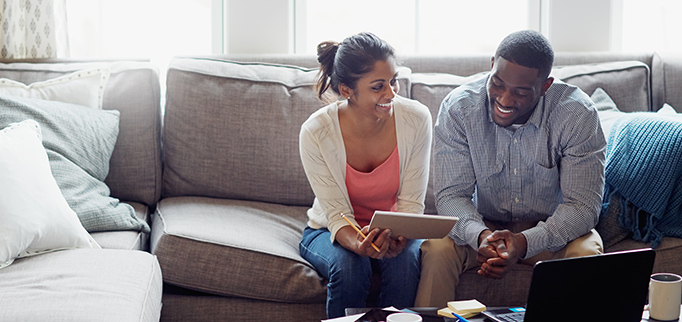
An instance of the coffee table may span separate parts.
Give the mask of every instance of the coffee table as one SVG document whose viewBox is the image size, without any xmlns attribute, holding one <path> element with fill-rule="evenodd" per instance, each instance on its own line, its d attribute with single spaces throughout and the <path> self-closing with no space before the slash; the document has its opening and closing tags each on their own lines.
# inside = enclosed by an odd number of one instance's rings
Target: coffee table
<svg viewBox="0 0 682 322">
<path fill-rule="evenodd" d="M 408 309 L 418 313 L 423 317 L 423 322 L 455 322 L 456 318 L 441 317 L 437 315 L 437 310 L 441 308 L 431 307 L 417 307 L 415 308 L 408 308 Z M 370 310 L 372 308 L 348 308 L 345 310 L 346 316 L 351 315 L 364 313 Z M 473 322 L 489 322 L 482 314 L 476 316 L 471 318 L 467 318 L 468 321 Z M 644 311 L 643 315 L 642 322 L 655 322 L 658 320 L 649 319 L 649 315 L 648 311 Z M 495 309 L 493 306 L 489 309 Z M 681 310 L 682 312 L 682 305 Z"/>
<path fill-rule="evenodd" d="M 415 312 L 421 315 L 423 319 L 423 322 L 454 322 L 458 320 L 455 317 L 451 318 L 438 316 L 437 311 L 441 308 L 431 307 L 412 307 L 407 309 Z M 350 315 L 361 314 L 369 311 L 372 308 L 346 308 L 345 311 L 346 316 Z M 471 318 L 467 318 L 468 321 L 473 322 L 481 322 L 486 321 L 484 316 L 480 314 L 476 316 Z"/>
</svg>

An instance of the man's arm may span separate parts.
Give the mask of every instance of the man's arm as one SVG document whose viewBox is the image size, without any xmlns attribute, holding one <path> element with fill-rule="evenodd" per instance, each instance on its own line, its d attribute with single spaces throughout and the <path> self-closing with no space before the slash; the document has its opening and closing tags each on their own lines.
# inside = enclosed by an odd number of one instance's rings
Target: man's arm
<svg viewBox="0 0 682 322">
<path fill-rule="evenodd" d="M 478 237 L 483 230 L 487 229 L 472 200 L 476 182 L 475 174 L 463 119 L 457 113 L 458 106 L 457 91 L 448 95 L 441 105 L 434 131 L 434 190 L 436 198 L 436 204 L 439 214 L 460 217 L 450 234 L 457 244 L 463 245 L 467 244 L 474 249 L 478 249 Z"/>
<path fill-rule="evenodd" d="M 577 117 L 569 120 L 564 126 L 560 144 L 562 156 L 559 167 L 559 180 L 563 202 L 559 204 L 549 218 L 535 227 L 523 232 L 528 244 L 526 258 L 531 257 L 545 250 L 555 251 L 563 247 L 569 242 L 589 232 L 597 224 L 602 202 L 604 182 L 605 148 L 606 143 L 602 132 L 597 113 L 594 109 L 587 109 Z"/>
</svg>

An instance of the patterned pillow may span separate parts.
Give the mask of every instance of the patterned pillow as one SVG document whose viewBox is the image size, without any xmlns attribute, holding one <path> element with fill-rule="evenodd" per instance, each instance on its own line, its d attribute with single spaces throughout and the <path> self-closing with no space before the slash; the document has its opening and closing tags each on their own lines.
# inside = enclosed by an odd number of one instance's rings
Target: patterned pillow
<svg viewBox="0 0 682 322">
<path fill-rule="evenodd" d="M 119 111 L 100 110 L 73 104 L 22 97 L 0 97 L 0 128 L 29 119 L 33 119 L 40 124 L 43 136 L 43 143 L 48 155 L 53 176 L 69 205 L 77 214 L 84 227 L 90 232 L 116 230 L 127 230 L 150 231 L 147 223 L 138 219 L 135 215 L 133 207 L 111 197 L 109 187 L 103 182 L 109 171 L 109 160 L 118 136 Z"/>
<path fill-rule="evenodd" d="M 56 78 L 27 85 L 13 80 L 4 78 L 0 79 L 0 94 L 4 95 L 36 98 L 64 102 L 86 106 L 98 109 L 102 108 L 104 90 L 110 75 L 110 69 L 106 67 L 100 67 L 82 70 Z"/>
</svg>

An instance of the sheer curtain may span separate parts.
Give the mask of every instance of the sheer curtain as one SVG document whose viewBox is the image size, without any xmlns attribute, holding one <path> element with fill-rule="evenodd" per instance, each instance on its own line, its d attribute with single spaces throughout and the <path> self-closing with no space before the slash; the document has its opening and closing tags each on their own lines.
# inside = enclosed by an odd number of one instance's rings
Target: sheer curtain
<svg viewBox="0 0 682 322">
<path fill-rule="evenodd" d="M 50 58 L 60 57 L 69 50 L 66 34 L 66 13 L 63 0 L 0 0 L 0 58 L 5 59 Z"/>
</svg>

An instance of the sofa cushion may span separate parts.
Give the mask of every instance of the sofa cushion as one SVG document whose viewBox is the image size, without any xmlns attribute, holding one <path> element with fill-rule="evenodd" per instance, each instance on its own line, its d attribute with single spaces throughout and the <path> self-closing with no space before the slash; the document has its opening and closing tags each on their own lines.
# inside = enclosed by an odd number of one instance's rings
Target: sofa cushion
<svg viewBox="0 0 682 322">
<path fill-rule="evenodd" d="M 324 302 L 326 297 L 326 283 L 308 263 L 300 256 L 298 247 L 307 218 L 305 214 L 308 207 L 296 207 L 257 202 L 197 197 L 164 198 L 158 205 L 153 222 L 151 249 L 158 258 L 162 268 L 164 281 L 177 286 L 212 294 L 282 302 Z"/>
<path fill-rule="evenodd" d="M 124 250 L 75 249 L 45 254 L 16 260 L 14 264 L 0 271 L 0 320 L 7 321 L 160 321 L 162 286 L 161 272 L 155 256 L 145 252 Z"/>
<path fill-rule="evenodd" d="M 110 196 L 110 190 L 103 181 L 109 173 L 109 160 L 118 135 L 119 111 L 101 110 L 61 102 L 17 97 L 0 97 L 0 111 L 3 116 L 0 120 L 0 128 L 12 123 L 32 119 L 40 123 L 45 148 L 49 157 L 51 170 L 57 183 L 70 207 L 77 213 L 82 224 L 89 232 L 111 230 L 149 230 L 148 225 L 137 218 L 132 207 Z"/>
<path fill-rule="evenodd" d="M 644 111 L 651 111 L 652 100 L 651 96 L 650 69 L 645 63 L 638 61 L 617 61 L 605 63 L 567 66 L 563 67 L 555 67 L 552 72 L 553 76 L 562 80 L 567 83 L 577 86 L 589 95 L 593 94 L 596 88 L 601 88 L 609 93 L 620 110 L 625 112 Z"/>
<path fill-rule="evenodd" d="M 157 68 L 149 62 L 131 61 L 107 62 L 77 62 L 66 60 L 58 60 L 53 62 L 9 63 L 0 63 L 0 76 L 27 84 L 52 79 L 78 71 L 95 68 L 108 68 L 111 72 L 104 93 L 102 108 L 106 110 L 116 110 L 120 112 L 119 133 L 110 161 L 109 175 L 105 180 L 111 191 L 111 195 L 121 200 L 141 202 L 151 206 L 158 200 L 161 190 L 161 158 L 160 135 L 161 122 L 160 95 L 160 86 Z"/>
<path fill-rule="evenodd" d="M 149 251 L 149 241 L 150 233 L 146 232 L 131 230 L 125 230 L 123 231 L 103 231 L 90 233 L 91 235 L 96 242 L 104 249 L 114 249 L 137 250 Z M 126 202 L 134 208 L 136 217 L 140 220 L 146 222 L 151 222 L 151 214 L 148 206 L 144 204 L 136 202 Z"/>
<path fill-rule="evenodd" d="M 211 59 L 176 58 L 171 62 L 168 73 L 167 100 L 164 125 L 164 197 L 189 195 L 270 202 L 289 205 L 310 206 L 314 196 L 303 170 L 299 154 L 298 139 L 301 124 L 315 111 L 326 104 L 318 99 L 313 89 L 318 70 L 285 65 L 242 63 Z M 408 91 L 409 86 L 405 85 L 403 90 Z"/>
<path fill-rule="evenodd" d="M 652 68 L 652 81 L 655 101 L 652 103 L 655 109 L 667 103 L 682 114 L 682 55 L 678 52 L 656 52 L 653 57 Z"/>
</svg>

